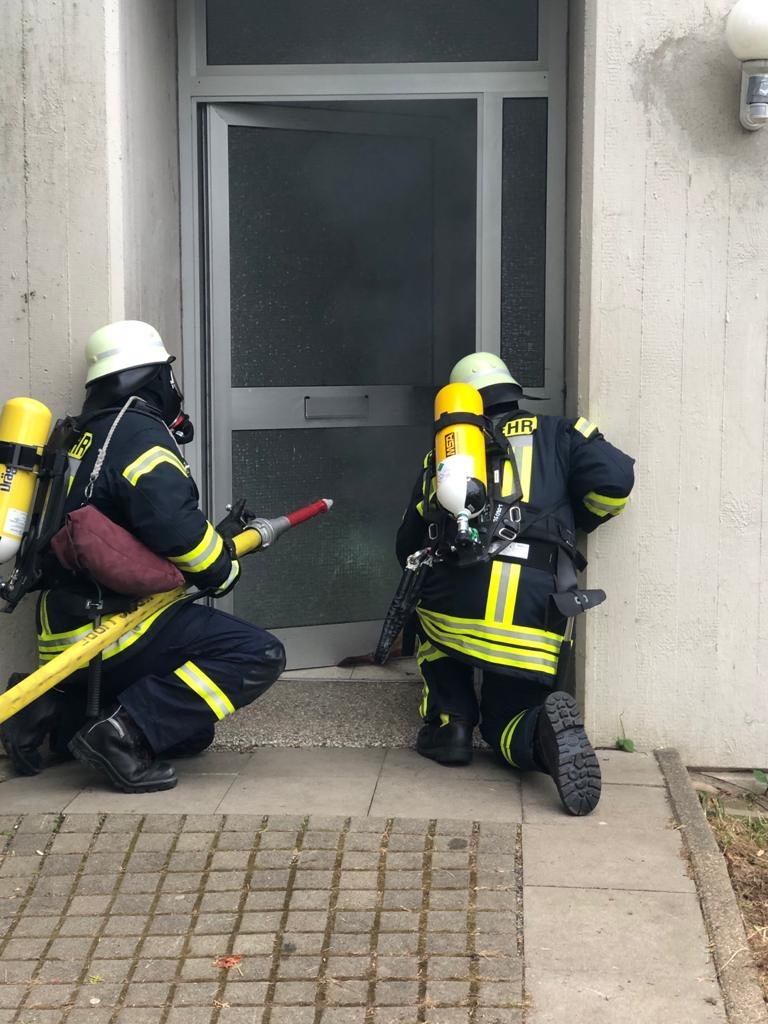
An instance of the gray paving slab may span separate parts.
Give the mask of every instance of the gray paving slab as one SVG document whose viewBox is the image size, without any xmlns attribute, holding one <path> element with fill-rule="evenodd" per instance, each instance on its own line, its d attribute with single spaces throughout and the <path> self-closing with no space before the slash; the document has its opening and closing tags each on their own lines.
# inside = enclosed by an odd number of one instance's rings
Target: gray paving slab
<svg viewBox="0 0 768 1024">
<path fill-rule="evenodd" d="M 639 829 L 609 826 L 593 829 L 573 829 L 566 821 L 558 825 L 523 825 L 523 840 L 524 881 L 525 885 L 609 889 L 623 889 L 695 893 L 695 882 L 691 879 L 679 831 L 672 828 Z"/>
<path fill-rule="evenodd" d="M 4 814 L 14 812 L 20 813 L 59 812 L 63 811 L 73 799 L 94 777 L 87 767 L 74 763 L 68 763 L 48 767 L 40 775 L 33 777 L 24 777 L 12 776 L 0 785 L 0 809 Z"/>
<path fill-rule="evenodd" d="M 522 821 L 522 812 L 519 777 L 494 761 L 489 753 L 477 752 L 470 766 L 446 767 L 423 758 L 411 750 L 391 750 L 387 753 L 376 789 L 370 813 L 377 816 L 430 817 L 439 809 L 440 817 L 455 819 L 475 819 L 489 821 Z"/>
<path fill-rule="evenodd" d="M 653 786 L 629 784 L 603 784 L 600 802 L 596 809 L 589 815 L 577 818 L 570 817 L 563 809 L 550 778 L 540 773 L 526 773 L 522 780 L 523 821 L 532 824 L 553 824 L 568 821 L 574 830 L 594 830 L 613 825 L 631 828 L 666 829 L 672 821 L 672 813 L 665 789 Z"/>
<path fill-rule="evenodd" d="M 174 759 L 172 762 L 177 775 L 181 778 L 192 775 L 209 774 L 236 775 L 245 768 L 251 756 L 250 752 L 244 753 L 219 749 L 210 749 L 195 757 Z"/>
<path fill-rule="evenodd" d="M 570 972 L 561 974 L 538 968 L 529 969 L 525 975 L 529 1002 L 526 1018 L 527 1024 L 565 1024 L 569 1022 L 588 1022 L 592 1024 L 617 1024 L 638 1021 L 648 1024 L 725 1024 L 727 1020 L 716 979 L 710 977 L 680 985 L 677 977 L 669 975 L 657 977 L 617 977 L 599 971 L 577 974 Z"/>
<path fill-rule="evenodd" d="M 324 815 L 367 815 L 386 752 L 380 749 L 321 749 L 305 750 L 278 748 L 261 748 L 255 752 L 218 807 L 221 813 L 299 814 L 308 812 Z"/>
<path fill-rule="evenodd" d="M 639 752 L 629 753 L 617 750 L 599 749 L 597 753 L 602 773 L 603 782 L 609 784 L 644 785 L 664 787 L 664 778 L 656 760 L 652 753 Z"/>
<path fill-rule="evenodd" d="M 526 886 L 524 890 L 525 916 L 525 957 L 528 966 L 556 973 L 585 973 L 623 979 L 629 984 L 645 978 L 676 977 L 681 991 L 685 984 L 700 985 L 699 978 L 711 979 L 715 976 L 697 896 L 693 894 Z"/>
<path fill-rule="evenodd" d="M 102 781 L 95 771 L 88 774 L 88 781 L 92 783 L 74 795 L 66 806 L 66 811 L 73 814 L 101 812 L 161 814 L 211 814 L 216 811 L 228 791 L 239 776 L 198 774 L 192 775 L 186 785 L 183 780 L 175 789 L 163 792 L 140 794 L 119 793 L 111 788 L 106 780 Z"/>
</svg>

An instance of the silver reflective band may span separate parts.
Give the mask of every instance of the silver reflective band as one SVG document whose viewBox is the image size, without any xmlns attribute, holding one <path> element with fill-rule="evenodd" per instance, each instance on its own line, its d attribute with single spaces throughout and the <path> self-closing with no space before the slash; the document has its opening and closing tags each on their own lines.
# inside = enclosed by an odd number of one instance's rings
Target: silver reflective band
<svg viewBox="0 0 768 1024">
<path fill-rule="evenodd" d="M 218 548 L 223 548 L 223 543 L 222 538 L 214 530 L 207 546 L 196 557 L 189 559 L 177 556 L 169 559 L 176 564 L 184 566 L 188 571 L 192 572 L 199 571 L 203 568 L 207 568 L 209 564 L 203 565 L 203 563 L 210 563 L 213 552 Z"/>
<path fill-rule="evenodd" d="M 95 365 L 104 360 L 109 359 L 124 352 L 124 348 L 115 348 L 110 350 L 102 351 L 91 357 L 88 361 L 90 365 Z M 142 343 L 148 348 L 154 347 L 162 350 L 165 354 L 165 348 L 161 338 L 149 338 Z"/>
</svg>

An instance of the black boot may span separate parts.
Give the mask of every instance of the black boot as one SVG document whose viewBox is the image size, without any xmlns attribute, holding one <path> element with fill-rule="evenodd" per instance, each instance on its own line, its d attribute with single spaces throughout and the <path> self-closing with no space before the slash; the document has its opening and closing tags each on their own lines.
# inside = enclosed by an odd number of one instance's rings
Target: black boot
<svg viewBox="0 0 768 1024">
<path fill-rule="evenodd" d="M 601 773 L 598 761 L 584 728 L 583 720 L 577 702 L 567 692 L 555 691 L 547 697 L 541 709 L 537 723 L 534 745 L 536 758 L 553 779 L 564 807 L 571 815 L 580 816 L 590 813 L 598 804 L 601 791 Z"/>
<path fill-rule="evenodd" d="M 416 747 L 419 754 L 445 765 L 468 765 L 472 759 L 472 739 L 473 727 L 464 720 L 453 718 L 448 723 L 442 724 L 440 720 L 424 724 L 418 733 Z"/>
<path fill-rule="evenodd" d="M 38 774 L 42 768 L 41 748 L 57 722 L 59 701 L 54 691 L 48 691 L 15 714 L 0 726 L 0 741 L 16 772 L 22 775 L 32 776 Z M 13 673 L 9 679 L 7 689 L 10 689 L 27 677 L 22 673 Z"/>
<path fill-rule="evenodd" d="M 173 769 L 169 764 L 155 760 L 155 755 L 140 729 L 122 706 L 118 706 L 109 716 L 101 718 L 81 728 L 70 741 L 69 748 L 75 759 L 105 772 L 116 789 L 129 793 L 138 793 L 172 789 L 178 781 Z"/>
</svg>

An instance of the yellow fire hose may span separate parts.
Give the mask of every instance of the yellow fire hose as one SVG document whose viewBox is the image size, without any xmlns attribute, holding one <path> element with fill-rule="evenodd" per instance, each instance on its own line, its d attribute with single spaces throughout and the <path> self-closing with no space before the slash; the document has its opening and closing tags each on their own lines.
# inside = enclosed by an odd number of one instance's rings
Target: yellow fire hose
<svg viewBox="0 0 768 1024">
<path fill-rule="evenodd" d="M 180 587 L 173 590 L 139 599 L 135 610 L 118 613 L 109 617 L 69 648 L 29 675 L 15 686 L 0 695 L 0 724 L 10 718 L 40 696 L 75 672 L 86 667 L 95 656 L 152 615 L 172 604 L 185 595 L 195 593 L 195 588 Z M 237 556 L 241 557 L 262 547 L 267 547 L 289 528 L 330 509 L 333 502 L 329 499 L 321 499 L 311 505 L 276 519 L 254 519 L 233 540 Z"/>
</svg>

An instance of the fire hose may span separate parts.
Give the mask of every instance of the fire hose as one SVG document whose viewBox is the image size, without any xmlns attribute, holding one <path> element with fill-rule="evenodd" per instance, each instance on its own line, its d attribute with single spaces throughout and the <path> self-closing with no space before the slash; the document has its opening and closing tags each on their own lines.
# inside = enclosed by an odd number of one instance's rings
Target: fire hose
<svg viewBox="0 0 768 1024">
<path fill-rule="evenodd" d="M 148 618 L 184 597 L 193 599 L 198 590 L 193 587 L 180 587 L 173 590 L 138 599 L 135 609 L 111 615 L 68 649 L 0 695 L 0 723 L 6 721 L 40 696 L 77 671 L 84 668 L 99 654 L 126 634 L 135 629 Z M 236 555 L 240 557 L 270 545 L 289 529 L 330 510 L 333 503 L 331 499 L 321 499 L 313 503 L 274 519 L 254 518 L 249 520 L 242 531 L 233 538 Z"/>
</svg>

